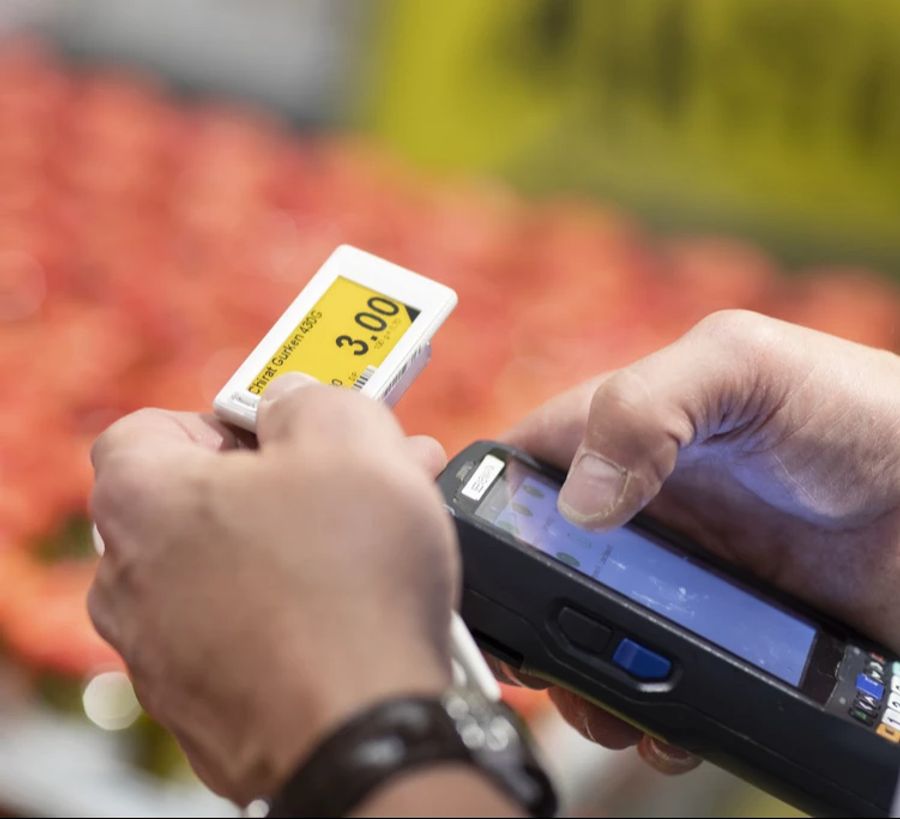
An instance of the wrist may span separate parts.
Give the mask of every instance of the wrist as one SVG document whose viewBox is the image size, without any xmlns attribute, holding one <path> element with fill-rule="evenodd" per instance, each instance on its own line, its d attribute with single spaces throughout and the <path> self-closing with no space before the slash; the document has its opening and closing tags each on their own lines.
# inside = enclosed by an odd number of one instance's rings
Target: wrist
<svg viewBox="0 0 900 819">
<path fill-rule="evenodd" d="M 459 764 L 438 764 L 409 774 L 387 784 L 373 794 L 351 815 L 357 817 L 397 816 L 498 817 L 514 817 L 525 816 L 521 806 L 504 793 L 483 773 L 470 766 Z"/>
<path fill-rule="evenodd" d="M 274 795 L 294 772 L 324 739 L 355 715 L 382 701 L 401 696 L 441 696 L 452 682 L 449 660 L 441 661 L 431 656 L 385 650 L 376 665 L 362 663 L 349 674 L 344 667 L 328 669 L 323 667 L 314 684 L 310 684 L 309 665 L 301 660 L 294 669 L 280 675 L 280 679 L 263 686 L 253 725 L 246 726 L 254 744 L 243 765 L 241 793 L 246 794 L 246 800 Z"/>
<path fill-rule="evenodd" d="M 520 720 L 506 707 L 469 688 L 452 687 L 442 696 L 402 696 L 382 701 L 359 712 L 324 739 L 271 800 L 270 817 L 348 815 L 355 812 L 422 815 L 422 804 L 438 804 L 451 815 L 516 814 L 515 805 L 532 816 L 555 816 L 557 804 L 554 790 L 524 733 Z M 467 768 L 476 775 L 449 777 L 460 781 L 456 787 L 445 787 L 446 795 L 424 797 L 422 782 L 446 783 L 448 769 L 462 772 Z M 455 788 L 471 786 L 473 799 L 462 798 Z"/>
</svg>

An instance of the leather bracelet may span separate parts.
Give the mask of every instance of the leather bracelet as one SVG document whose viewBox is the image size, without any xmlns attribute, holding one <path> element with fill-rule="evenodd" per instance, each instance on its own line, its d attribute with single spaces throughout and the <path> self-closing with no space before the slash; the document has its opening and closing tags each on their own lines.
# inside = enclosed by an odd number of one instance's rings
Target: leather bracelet
<svg viewBox="0 0 900 819">
<path fill-rule="evenodd" d="M 269 817 L 310 817 L 347 815 L 390 779 L 428 765 L 458 761 L 473 765 L 533 816 L 553 816 L 557 802 L 551 785 L 517 727 L 518 718 L 506 707 L 465 692 L 451 692 L 443 698 L 402 697 L 381 703 L 355 716 L 322 742 L 272 802 Z"/>
</svg>

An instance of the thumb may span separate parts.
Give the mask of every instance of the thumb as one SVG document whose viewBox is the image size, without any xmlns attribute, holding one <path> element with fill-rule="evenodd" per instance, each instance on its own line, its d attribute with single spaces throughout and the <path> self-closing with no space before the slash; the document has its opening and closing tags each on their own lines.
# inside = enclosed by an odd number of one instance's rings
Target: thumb
<svg viewBox="0 0 900 819">
<path fill-rule="evenodd" d="M 776 391 L 761 385 L 756 361 L 766 356 L 756 356 L 746 343 L 746 333 L 734 331 L 733 318 L 719 318 L 714 314 L 673 344 L 611 375 L 598 386 L 592 398 L 586 429 L 559 497 L 559 510 L 573 523 L 591 528 L 612 528 L 625 524 L 658 494 L 664 481 L 672 474 L 683 448 L 701 444 L 715 436 L 751 427 L 755 419 L 767 417 Z"/>
<path fill-rule="evenodd" d="M 426 435 L 415 435 L 407 438 L 405 442 L 408 453 L 412 460 L 425 471 L 429 478 L 434 480 L 447 465 L 447 456 L 441 444 L 435 439 Z"/>
<path fill-rule="evenodd" d="M 262 451 L 275 446 L 303 447 L 322 445 L 356 450 L 378 446 L 387 449 L 394 446 L 402 446 L 403 438 L 402 430 L 394 417 L 384 405 L 353 390 L 324 385 L 310 376 L 293 372 L 281 376 L 266 389 L 259 406 L 257 421 L 257 438 Z M 436 453 L 429 446 L 428 455 L 420 454 L 418 461 L 425 468 L 438 466 L 442 453 Z M 429 445 L 419 443 L 420 451 Z"/>
<path fill-rule="evenodd" d="M 301 423 L 298 410 L 295 404 L 300 395 L 311 387 L 315 387 L 321 383 L 311 376 L 296 372 L 287 372 L 276 379 L 264 390 L 257 412 L 256 434 L 261 446 L 293 437 L 295 427 Z"/>
</svg>

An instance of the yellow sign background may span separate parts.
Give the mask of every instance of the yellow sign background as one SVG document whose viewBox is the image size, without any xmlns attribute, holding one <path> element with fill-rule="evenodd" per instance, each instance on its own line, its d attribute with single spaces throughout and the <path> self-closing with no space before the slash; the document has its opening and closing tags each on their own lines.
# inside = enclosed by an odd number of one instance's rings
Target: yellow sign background
<svg viewBox="0 0 900 819">
<path fill-rule="evenodd" d="M 283 342 L 247 388 L 255 395 L 261 395 L 274 379 L 287 372 L 303 372 L 324 383 L 338 386 L 353 387 L 370 367 L 375 368 L 379 366 L 407 331 L 419 312 L 397 300 L 345 278 L 338 277 L 310 311 Z"/>
</svg>

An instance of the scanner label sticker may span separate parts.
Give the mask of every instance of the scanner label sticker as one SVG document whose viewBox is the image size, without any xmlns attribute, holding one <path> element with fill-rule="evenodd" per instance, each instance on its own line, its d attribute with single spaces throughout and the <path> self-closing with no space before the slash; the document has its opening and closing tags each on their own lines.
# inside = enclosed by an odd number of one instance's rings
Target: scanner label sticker
<svg viewBox="0 0 900 819">
<path fill-rule="evenodd" d="M 303 372 L 324 383 L 361 390 L 414 322 L 420 311 L 395 299 L 344 277 L 339 276 L 277 349 L 247 388 L 252 395 L 261 396 L 272 381 L 286 372 Z"/>
<path fill-rule="evenodd" d="M 483 496 L 503 470 L 505 462 L 495 456 L 488 454 L 483 460 L 463 489 L 461 495 L 479 502 Z"/>
</svg>

